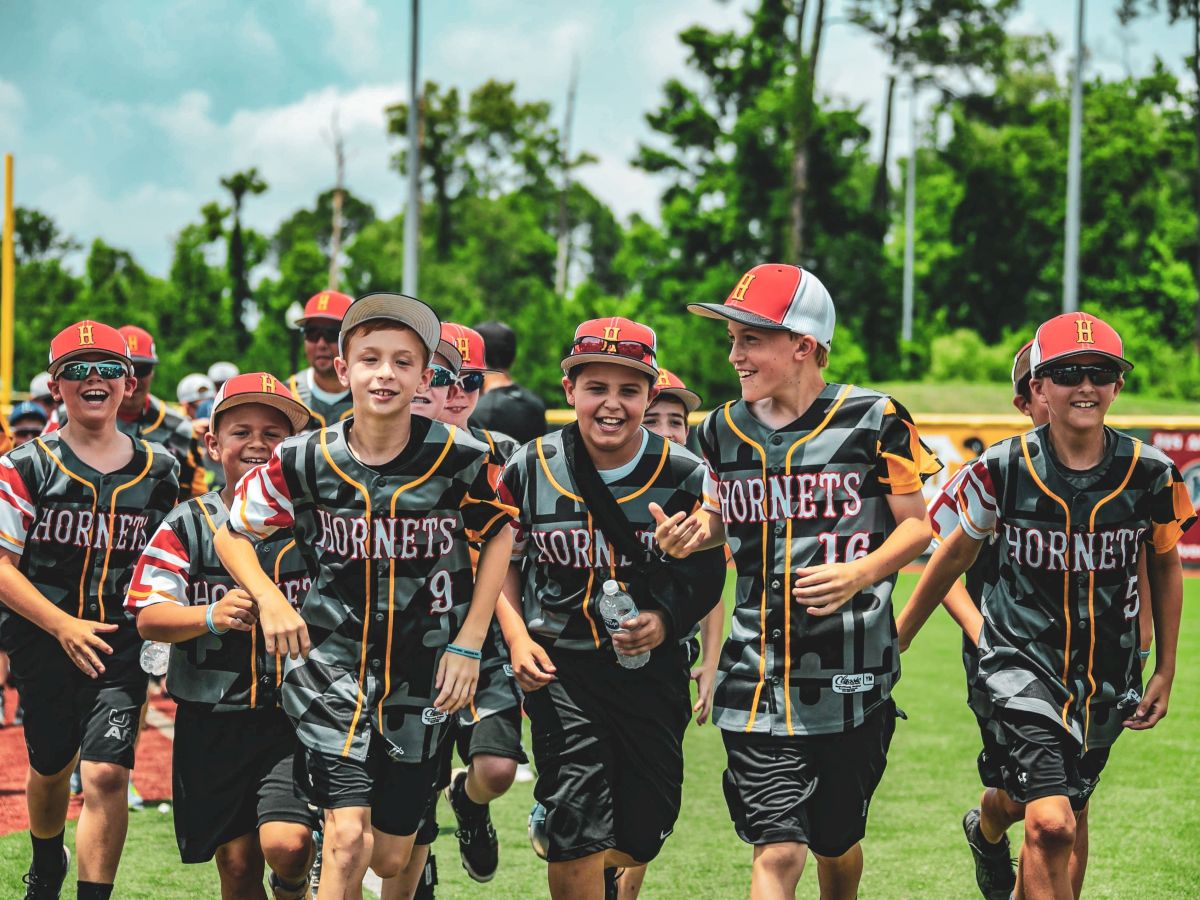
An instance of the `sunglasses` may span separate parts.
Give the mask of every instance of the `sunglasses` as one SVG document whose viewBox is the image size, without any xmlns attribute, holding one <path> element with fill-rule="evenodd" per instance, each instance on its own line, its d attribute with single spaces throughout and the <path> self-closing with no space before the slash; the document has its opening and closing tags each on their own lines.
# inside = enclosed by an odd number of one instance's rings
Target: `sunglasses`
<svg viewBox="0 0 1200 900">
<path fill-rule="evenodd" d="M 139 379 L 144 379 L 150 376 L 154 371 L 156 365 L 149 363 L 144 363 L 140 364 L 134 364 L 132 370 L 135 377 Z"/>
<path fill-rule="evenodd" d="M 637 341 L 623 340 L 611 341 L 598 337 L 586 336 L 577 339 L 572 346 L 571 355 L 586 354 L 608 353 L 640 361 L 644 363 L 651 363 L 654 358 L 654 349 L 645 344 Z"/>
<path fill-rule="evenodd" d="M 79 382 L 85 381 L 95 371 L 103 380 L 116 380 L 128 377 L 129 371 L 124 363 L 113 361 L 101 361 L 99 362 L 73 362 L 65 364 L 58 370 L 56 378 L 60 380 Z"/>
<path fill-rule="evenodd" d="M 456 378 L 454 382 L 458 389 L 465 393 L 474 393 L 480 390 L 484 381 L 484 373 L 473 371 L 461 374 Z"/>
<path fill-rule="evenodd" d="M 39 437 L 44 429 L 34 427 L 32 428 L 20 428 L 14 430 L 14 435 L 18 437 L 27 438 Z"/>
<path fill-rule="evenodd" d="M 1115 384 L 1121 376 L 1121 369 L 1110 366 L 1085 365 L 1063 365 L 1044 368 L 1039 373 L 1041 377 L 1049 377 L 1055 385 L 1076 387 L 1081 384 L 1085 377 L 1089 378 L 1093 385 L 1102 386 Z"/>
<path fill-rule="evenodd" d="M 455 374 L 450 370 L 438 365 L 431 365 L 432 375 L 430 383 L 430 388 L 439 388 L 448 387 L 455 383 Z"/>
<path fill-rule="evenodd" d="M 337 344 L 340 333 L 340 328 L 335 326 L 324 327 L 318 326 L 305 326 L 303 333 L 306 341 L 315 343 L 323 339 L 330 344 Z"/>
</svg>

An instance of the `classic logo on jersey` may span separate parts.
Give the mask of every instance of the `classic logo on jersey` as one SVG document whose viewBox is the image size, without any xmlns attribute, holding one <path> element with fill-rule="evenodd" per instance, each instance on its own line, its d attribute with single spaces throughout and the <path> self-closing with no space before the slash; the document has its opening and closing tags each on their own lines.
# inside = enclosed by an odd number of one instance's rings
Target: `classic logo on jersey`
<svg viewBox="0 0 1200 900">
<path fill-rule="evenodd" d="M 604 329 L 604 340 L 607 341 L 614 342 L 619 340 L 620 331 L 620 327 L 616 326 L 609 326 Z M 615 352 L 615 348 L 610 348 L 610 352 Z"/>
<path fill-rule="evenodd" d="M 727 523 L 761 522 L 792 519 L 809 520 L 819 517 L 837 519 L 858 514 L 862 508 L 861 489 L 863 475 L 857 472 L 822 472 L 770 476 L 764 481 L 761 477 L 722 481 L 718 485 L 718 497 L 723 521 Z"/>
<path fill-rule="evenodd" d="M 1119 570 L 1135 565 L 1146 528 L 1118 528 L 1095 532 L 1069 534 L 1065 531 L 1022 527 L 1004 522 L 1005 537 L 1009 556 L 1015 565 L 1055 572 L 1086 572 Z M 1071 551 L 1068 558 L 1068 545 Z"/>
<path fill-rule="evenodd" d="M 1093 331 L 1093 325 L 1092 321 L 1085 319 L 1080 319 L 1076 321 L 1077 331 L 1077 343 L 1082 344 L 1094 344 Z"/>
<path fill-rule="evenodd" d="M 422 710 L 421 720 L 423 724 L 428 725 L 440 724 L 446 721 L 449 715 L 447 712 L 440 710 L 435 707 L 427 707 Z"/>
<path fill-rule="evenodd" d="M 581 569 L 607 568 L 613 564 L 613 551 L 602 532 L 579 528 L 548 530 L 533 530 L 530 535 L 538 551 L 537 563 Z M 654 529 L 636 531 L 637 540 L 649 551 L 655 551 Z M 614 564 L 619 567 L 632 566 L 633 562 L 621 554 Z"/>
<path fill-rule="evenodd" d="M 316 308 L 319 311 L 327 311 L 329 304 L 329 293 L 323 292 L 317 297 Z"/>
<path fill-rule="evenodd" d="M 78 327 L 80 345 L 94 345 L 93 325 L 87 324 Z"/>
<path fill-rule="evenodd" d="M 316 544 L 317 549 L 349 560 L 370 559 L 430 559 L 450 553 L 454 546 L 454 530 L 459 521 L 452 517 L 381 517 L 369 519 L 359 516 L 341 516 L 317 509 L 321 532 Z"/>
<path fill-rule="evenodd" d="M 871 673 L 864 673 L 860 674 L 840 675 L 833 676 L 832 684 L 833 689 L 836 693 L 843 694 L 864 693 L 873 689 L 875 685 L 875 676 Z"/>
<path fill-rule="evenodd" d="M 32 530 L 32 540 L 41 543 L 52 543 L 77 547 L 106 548 L 117 550 L 141 550 L 148 542 L 147 529 L 149 514 L 107 513 L 94 514 L 89 510 L 47 509 L 44 517 Z"/>
<path fill-rule="evenodd" d="M 728 301 L 740 302 L 744 302 L 747 291 L 757 276 L 747 272 L 738 282 L 730 296 Z"/>
<path fill-rule="evenodd" d="M 455 345 L 460 354 L 464 364 L 471 362 L 470 343 L 467 337 L 463 336 L 455 337 Z"/>
</svg>

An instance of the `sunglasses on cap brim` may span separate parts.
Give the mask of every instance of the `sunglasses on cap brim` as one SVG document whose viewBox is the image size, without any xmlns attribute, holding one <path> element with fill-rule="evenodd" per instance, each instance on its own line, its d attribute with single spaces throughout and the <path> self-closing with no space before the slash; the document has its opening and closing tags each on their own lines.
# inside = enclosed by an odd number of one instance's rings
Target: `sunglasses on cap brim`
<svg viewBox="0 0 1200 900">
<path fill-rule="evenodd" d="M 1122 374 L 1120 368 L 1115 366 L 1070 364 L 1046 366 L 1039 370 L 1039 377 L 1048 378 L 1056 385 L 1073 387 L 1081 384 L 1086 376 L 1094 386 L 1105 386 L 1115 384 L 1120 378 Z"/>
<path fill-rule="evenodd" d="M 113 360 L 83 361 L 69 362 L 61 366 L 55 374 L 56 380 L 79 382 L 85 381 L 94 371 L 102 380 L 118 380 L 129 376 L 130 370 L 126 363 Z"/>
<path fill-rule="evenodd" d="M 607 340 L 603 338 L 591 336 L 585 336 L 576 339 L 572 345 L 570 355 L 597 354 L 609 354 L 639 361 L 648 365 L 655 365 L 655 357 L 654 350 L 644 343 L 630 340 Z"/>
</svg>

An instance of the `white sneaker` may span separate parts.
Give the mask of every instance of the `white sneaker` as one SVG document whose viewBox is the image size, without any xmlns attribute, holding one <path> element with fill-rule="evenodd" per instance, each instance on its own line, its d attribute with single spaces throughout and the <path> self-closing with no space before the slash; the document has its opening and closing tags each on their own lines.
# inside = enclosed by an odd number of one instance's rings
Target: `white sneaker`
<svg viewBox="0 0 1200 900">
<path fill-rule="evenodd" d="M 528 763 L 523 763 L 518 765 L 514 781 L 520 783 L 529 783 L 535 781 L 535 775 L 531 767 Z"/>
</svg>

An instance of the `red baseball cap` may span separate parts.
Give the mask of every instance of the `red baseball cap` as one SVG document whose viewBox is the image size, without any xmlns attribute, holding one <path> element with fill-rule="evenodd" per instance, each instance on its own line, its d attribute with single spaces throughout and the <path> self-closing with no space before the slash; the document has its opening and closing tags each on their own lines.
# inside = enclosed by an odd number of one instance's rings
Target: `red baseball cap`
<svg viewBox="0 0 1200 900">
<path fill-rule="evenodd" d="M 128 345 L 130 357 L 134 363 L 147 363 L 156 365 L 160 362 L 157 356 L 153 337 L 145 330 L 139 327 L 131 325 L 125 325 L 118 329 Z"/>
<path fill-rule="evenodd" d="M 1085 354 L 1097 354 L 1112 360 L 1124 371 L 1130 371 L 1134 365 L 1123 357 L 1123 343 L 1117 332 L 1109 325 L 1097 317 L 1084 312 L 1072 312 L 1059 315 L 1043 323 L 1036 332 L 1030 352 L 1030 366 L 1034 377 L 1041 377 L 1041 370 L 1049 363 Z"/>
<path fill-rule="evenodd" d="M 752 327 L 776 330 L 786 330 L 797 334 L 810 335 L 828 350 L 831 346 L 836 316 L 832 300 L 826 288 L 815 275 L 796 266 L 783 264 L 765 264 L 754 267 L 743 275 L 723 304 L 705 303 L 690 303 L 687 308 L 692 313 L 706 317 L 727 319 Z"/>
<path fill-rule="evenodd" d="M 83 320 L 65 328 L 51 340 L 47 370 L 54 378 L 59 367 L 70 360 L 86 354 L 97 353 L 104 353 L 131 365 L 130 352 L 125 339 L 118 330 L 108 325 L 91 320 Z"/>
<path fill-rule="evenodd" d="M 1031 376 L 1030 355 L 1034 340 L 1030 340 L 1023 345 L 1014 357 L 1011 378 L 1015 396 L 1019 391 L 1021 382 Z"/>
<path fill-rule="evenodd" d="M 659 372 L 656 359 L 656 335 L 650 327 L 623 317 L 608 317 L 586 321 L 578 326 L 571 346 L 561 362 L 562 371 L 567 374 L 572 367 L 588 363 L 603 362 L 629 366 L 658 378 Z"/>
<path fill-rule="evenodd" d="M 253 372 L 235 376 L 224 383 L 214 397 L 211 416 L 214 420 L 218 414 L 237 406 L 254 403 L 268 405 L 281 411 L 291 422 L 294 432 L 299 432 L 307 426 L 311 417 L 309 410 L 295 399 L 283 382 L 266 372 Z"/>
<path fill-rule="evenodd" d="M 340 322 L 353 301 L 350 296 L 336 291 L 322 291 L 309 298 L 305 305 L 303 316 L 297 320 L 297 324 L 302 327 L 312 319 L 325 319 Z"/>
<path fill-rule="evenodd" d="M 686 411 L 690 413 L 695 411 L 701 406 L 702 400 L 696 392 L 689 390 L 680 378 L 665 368 L 660 368 L 656 387 L 658 392 L 657 397 L 675 397 L 684 404 Z"/>
<path fill-rule="evenodd" d="M 491 372 L 495 370 L 487 366 L 485 341 L 479 331 L 460 324 L 443 322 L 441 330 L 441 343 L 448 343 L 455 348 L 461 359 L 460 371 L 478 371 Z"/>
</svg>

